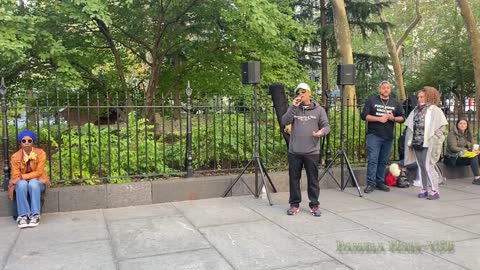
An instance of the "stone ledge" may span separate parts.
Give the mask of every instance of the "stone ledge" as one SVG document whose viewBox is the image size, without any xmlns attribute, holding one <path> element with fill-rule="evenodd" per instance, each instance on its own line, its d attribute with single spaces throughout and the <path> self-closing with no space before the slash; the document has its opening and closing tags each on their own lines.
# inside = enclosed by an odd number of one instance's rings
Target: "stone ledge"
<svg viewBox="0 0 480 270">
<path fill-rule="evenodd" d="M 58 190 L 59 212 L 67 212 L 72 211 L 94 209 L 98 209 L 107 208 L 107 191 L 106 185 L 98 185 L 94 186 L 77 186 L 57 188 Z"/>
<path fill-rule="evenodd" d="M 472 178 L 473 180 L 474 176 L 473 173 L 469 165 L 465 166 L 456 166 L 454 167 L 445 165 L 443 162 L 438 162 L 440 163 L 436 163 L 442 172 L 443 176 L 447 178 L 447 179 L 468 178 Z"/>
<path fill-rule="evenodd" d="M 231 181 L 229 177 L 222 176 L 224 177 L 214 176 L 216 177 L 181 178 L 169 180 L 152 181 L 151 189 L 152 199 L 151 203 L 159 203 L 177 201 L 202 199 L 216 197 L 221 197 L 229 185 Z"/>
<path fill-rule="evenodd" d="M 78 186 L 55 188 L 48 189 L 45 195 L 45 202 L 43 206 L 43 212 L 59 212 L 94 209 L 110 208 L 178 201 L 221 197 L 238 175 L 223 175 L 217 176 L 186 178 L 181 178 L 128 183 L 124 184 L 110 184 L 94 186 Z M 255 174 L 244 174 L 238 182 L 233 186 L 232 191 L 226 196 L 233 196 L 252 195 L 245 185 L 246 182 L 254 190 Z M 341 185 L 340 166 L 335 166 L 324 177 L 320 182 L 320 189 L 333 188 L 338 188 L 334 178 Z M 272 181 L 278 192 L 288 192 L 289 188 L 288 179 L 288 172 L 269 172 Z M 445 168 L 441 167 L 447 178 L 463 178 L 471 176 L 470 166 L 460 167 L 455 170 Z M 0 192 L 0 216 L 11 216 L 12 207 L 7 192 Z M 365 185 L 366 167 L 353 168 L 359 185 Z M 349 182 L 348 186 L 352 186 L 347 168 L 345 165 L 345 176 L 344 180 Z M 302 172 L 302 190 L 306 190 L 306 174 Z M 259 174 L 258 182 L 262 182 L 262 178 Z M 324 172 L 322 167 L 320 173 Z"/>
<path fill-rule="evenodd" d="M 113 208 L 130 206 L 137 205 L 143 205 L 152 203 L 152 182 L 148 181 L 144 182 L 137 182 L 122 184 L 112 184 L 106 185 L 106 196 L 107 208 Z"/>
</svg>

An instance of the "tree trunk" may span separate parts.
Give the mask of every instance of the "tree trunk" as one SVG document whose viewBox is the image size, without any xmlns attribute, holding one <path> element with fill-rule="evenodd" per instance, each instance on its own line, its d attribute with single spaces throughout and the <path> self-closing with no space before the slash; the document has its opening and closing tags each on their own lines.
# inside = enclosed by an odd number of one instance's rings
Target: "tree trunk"
<svg viewBox="0 0 480 270">
<path fill-rule="evenodd" d="M 407 99 L 404 86 L 402 66 L 401 65 L 398 53 L 398 48 L 406 37 L 408 33 L 413 29 L 418 22 L 419 22 L 420 18 L 418 10 L 418 0 L 416 2 L 417 17 L 416 17 L 402 37 L 399 41 L 399 45 L 395 43 L 393 37 L 390 27 L 383 28 L 383 32 L 385 39 L 388 51 L 391 58 L 395 76 L 395 80 L 397 91 L 397 95 L 399 99 L 403 102 Z M 381 22 L 385 22 L 387 21 L 382 11 L 380 11 L 379 16 Z M 380 0 L 375 0 L 376 3 L 380 3 Z"/>
<path fill-rule="evenodd" d="M 403 77 L 403 73 L 398 53 L 397 52 L 397 47 L 394 41 L 390 28 L 386 27 L 383 31 L 385 38 L 389 54 L 391 58 L 395 76 L 395 80 L 397 91 L 397 96 L 402 102 L 406 100 L 406 95 L 404 85 Z M 384 21 L 384 17 L 380 20 Z M 383 14 L 380 16 L 383 17 Z"/>
<path fill-rule="evenodd" d="M 159 80 L 161 65 L 161 61 L 155 58 L 154 58 L 152 63 L 150 76 L 149 77 L 148 85 L 145 94 L 145 101 L 144 116 L 148 119 L 153 122 L 154 120 L 153 111 L 152 107 L 154 104 L 154 99 L 157 89 Z"/>
<path fill-rule="evenodd" d="M 94 20 L 97 24 L 107 43 L 114 57 L 115 61 L 115 65 L 120 81 L 123 91 L 128 92 L 128 87 L 126 81 L 126 77 L 124 71 L 124 67 L 122 59 L 120 53 L 117 49 L 112 35 L 109 28 L 101 19 L 95 18 Z M 123 116 L 125 120 L 126 117 L 131 110 L 131 107 L 133 103 L 129 95 L 127 95 L 126 105 Z"/>
<path fill-rule="evenodd" d="M 181 103 L 181 98 L 180 83 L 181 78 L 180 77 L 180 76 L 175 79 L 173 86 L 174 91 L 174 105 L 179 107 L 178 108 L 180 109 L 175 109 L 174 115 L 174 119 L 179 120 L 181 117 L 181 110 L 182 112 Z M 179 70 L 180 68 L 178 67 L 182 64 L 181 63 L 180 57 L 177 52 L 172 58 L 173 58 L 173 68 Z"/>
<path fill-rule="evenodd" d="M 403 76 L 403 72 L 399 56 L 399 49 L 402 45 L 403 42 L 408 35 L 418 23 L 420 21 L 421 17 L 419 10 L 419 0 L 416 0 L 415 4 L 416 12 L 416 16 L 407 29 L 400 38 L 397 43 L 395 43 L 390 27 L 383 28 L 383 32 L 388 50 L 389 54 L 391 58 L 395 76 L 395 80 L 397 91 L 397 96 L 403 103 L 407 98 L 405 90 Z M 387 21 L 382 11 L 379 14 L 380 21 L 385 22 Z M 381 3 L 381 0 L 375 0 L 376 3 Z"/>
<path fill-rule="evenodd" d="M 181 111 L 183 110 L 181 102 L 181 99 L 182 91 L 178 90 L 179 91 L 175 91 L 174 96 L 174 104 L 176 108 L 173 116 L 175 120 L 180 120 L 180 124 L 181 122 Z M 180 87 L 178 82 L 176 82 L 174 88 L 175 89 L 179 89 L 179 87 Z"/>
<path fill-rule="evenodd" d="M 36 125 L 39 120 L 38 108 L 36 108 L 35 99 L 33 91 L 33 89 L 29 89 L 28 91 L 27 89 L 28 96 L 27 103 L 26 101 L 25 108 L 28 125 L 27 128 L 35 129 Z"/>
<path fill-rule="evenodd" d="M 474 70 L 474 74 L 476 91 L 475 99 L 476 113 L 476 118 L 478 122 L 480 120 L 480 112 L 479 108 L 480 96 L 480 34 L 474 19 L 471 8 L 467 0 L 457 0 L 457 3 L 460 9 L 462 17 L 464 18 L 466 28 L 469 36 L 471 49 L 472 53 L 472 58 Z"/>
<path fill-rule="evenodd" d="M 328 107 L 328 97 L 329 93 L 327 93 L 328 88 L 328 70 L 327 55 L 328 51 L 327 48 L 327 44 L 325 35 L 324 34 L 321 38 L 321 60 L 322 88 L 322 99 L 323 105 Z M 320 7 L 321 27 L 323 30 L 326 26 L 326 14 L 325 0 L 320 0 Z"/>
<path fill-rule="evenodd" d="M 345 4 L 344 0 L 331 0 L 334 16 L 334 26 L 337 46 L 338 52 L 338 63 L 343 64 L 353 64 L 353 56 L 351 44 L 351 37 L 350 30 L 345 8 Z M 356 99 L 355 85 L 346 85 L 343 92 L 343 97 L 344 103 L 347 108 L 351 106 L 355 107 Z"/>
</svg>

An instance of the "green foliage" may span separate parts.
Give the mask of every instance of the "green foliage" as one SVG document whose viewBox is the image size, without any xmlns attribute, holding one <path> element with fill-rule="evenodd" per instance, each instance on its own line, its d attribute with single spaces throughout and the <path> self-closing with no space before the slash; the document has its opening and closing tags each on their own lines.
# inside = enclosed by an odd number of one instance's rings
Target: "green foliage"
<svg viewBox="0 0 480 270">
<path fill-rule="evenodd" d="M 466 97 L 475 96 L 475 86 L 472 57 L 467 33 L 463 31 L 464 25 L 462 17 L 456 14 L 456 10 L 449 11 L 451 16 L 443 17 L 438 19 L 439 24 L 443 25 L 443 29 L 439 30 L 436 37 L 437 43 L 432 44 L 429 50 L 436 51 L 428 60 L 421 63 L 417 72 L 413 73 L 407 82 L 411 89 L 416 90 L 420 89 L 426 85 L 434 86 L 441 91 L 446 96 L 454 95 L 461 100 Z"/>
<path fill-rule="evenodd" d="M 214 122 L 204 126 L 192 134 L 193 145 L 194 167 L 199 168 L 205 168 L 217 165 L 216 169 L 220 169 L 241 167 L 244 162 L 251 159 L 253 155 L 254 139 L 254 123 L 251 115 L 247 114 L 231 114 L 226 117 L 220 118 L 216 118 Z M 260 122 L 259 135 L 260 133 L 260 155 L 263 160 L 268 160 L 265 166 L 276 166 L 280 164 L 285 164 L 286 152 L 286 146 L 280 134 L 278 124 L 273 129 L 272 122 Z M 264 141 L 268 137 L 268 144 Z"/>
<path fill-rule="evenodd" d="M 366 155 L 365 151 L 366 147 L 365 137 L 366 131 L 366 123 L 360 117 L 361 109 L 346 108 L 344 111 L 344 122 L 343 122 L 345 138 L 345 148 L 352 159 L 357 160 L 365 159 Z M 329 109 L 329 118 L 331 131 L 330 134 L 330 146 L 332 150 L 339 149 L 340 145 L 341 125 L 342 125 L 341 118 L 341 113 L 337 107 Z"/>
<path fill-rule="evenodd" d="M 405 84 L 408 94 L 418 90 L 427 84 L 435 87 L 441 91 L 444 97 L 449 96 L 451 92 L 458 97 L 470 96 L 474 95 L 472 58 L 468 43 L 468 38 L 463 20 L 457 7 L 456 1 L 441 0 L 437 1 L 429 1 L 421 2 L 420 6 L 422 17 L 420 24 L 412 36 L 405 41 L 405 46 L 402 52 L 403 58 Z M 480 0 L 469 0 L 473 13 L 478 15 L 480 11 Z M 400 16 L 393 14 L 392 16 L 399 20 L 407 20 L 408 16 Z M 412 2 L 404 1 L 406 5 L 412 5 Z M 397 13 L 393 9 L 391 12 Z"/>
<path fill-rule="evenodd" d="M 327 40 L 330 58 L 335 57 L 336 47 L 333 30 L 333 18 L 329 5 L 327 11 L 327 27 L 318 27 L 318 0 L 246 0 L 172 1 L 168 6 L 159 1 L 112 0 L 26 1 L 2 0 L 0 7 L 0 75 L 5 76 L 11 92 L 22 93 L 31 88 L 39 88 L 42 103 L 46 94 L 63 97 L 82 88 L 81 96 L 97 93 L 102 97 L 121 91 L 133 92 L 139 82 L 155 81 L 150 78 L 154 54 L 160 64 L 155 95 L 178 93 L 191 80 L 193 90 L 207 94 L 241 96 L 246 88 L 240 84 L 239 63 L 246 60 L 258 60 L 262 62 L 262 88 L 277 80 L 290 87 L 309 78 L 307 67 L 317 74 L 320 62 L 317 48 L 322 37 Z M 469 53 L 464 53 L 465 29 L 454 1 L 441 0 L 437 1 L 421 1 L 422 22 L 404 42 L 400 52 L 408 91 L 412 92 L 422 82 L 450 87 L 450 91 L 468 92 L 471 86 L 469 69 L 461 69 L 456 72 L 444 72 L 452 76 L 434 76 L 431 66 L 441 65 L 441 69 L 451 71 L 463 65 L 469 67 Z M 401 0 L 376 4 L 371 1 L 345 1 L 352 31 L 352 41 L 357 69 L 357 97 L 361 100 L 383 79 L 394 81 L 388 65 L 388 56 L 383 35 L 377 32 L 383 27 L 374 15 L 380 8 L 395 27 L 391 27 L 395 39 L 399 38 L 414 16 L 414 1 Z M 430 61 L 447 48 L 440 48 L 442 44 L 449 47 L 460 45 L 461 50 L 456 51 L 458 60 L 453 66 L 443 65 L 449 59 Z M 479 0 L 470 0 L 474 17 L 480 15 Z M 330 61 L 329 84 L 334 85 L 335 61 Z M 102 21 L 111 36 L 114 46 L 101 31 Z"/>
<path fill-rule="evenodd" d="M 128 182 L 133 180 L 128 176 L 146 178 L 152 176 L 177 174 L 181 171 L 185 171 L 185 133 L 181 135 L 178 129 L 167 136 L 154 136 L 153 126 L 149 125 L 144 118 L 137 117 L 135 111 L 129 114 L 128 124 L 123 125 L 118 129 L 114 129 L 87 124 L 76 129 L 67 130 L 62 133 L 58 142 L 52 136 L 50 142 L 51 146 L 58 146 L 51 157 L 52 162 L 46 171 L 52 171 L 52 183 L 63 179 L 67 185 L 80 183 L 95 184 L 105 181 L 112 183 Z M 216 114 L 208 120 L 192 133 L 192 152 L 195 170 L 225 170 L 241 167 L 253 156 L 254 131 L 253 120 L 250 114 L 230 114 L 226 113 L 221 116 Z M 260 155 L 267 167 L 275 167 L 286 164 L 286 146 L 280 134 L 279 126 L 265 115 L 260 117 Z"/>
<path fill-rule="evenodd" d="M 113 130 L 109 127 L 100 128 L 92 124 L 87 124 L 78 129 L 73 129 L 62 134 L 60 144 L 63 147 L 53 154 L 51 163 L 52 177 L 53 181 L 64 179 L 66 184 L 72 184 L 72 179 L 79 179 L 88 184 L 99 183 L 101 179 L 110 178 L 109 182 L 114 183 L 128 182 L 132 180 L 124 176 L 137 176 L 143 178 L 163 174 L 170 174 L 176 171 L 164 165 L 158 154 L 162 151 L 160 143 L 154 141 L 153 126 L 146 124 L 146 119 L 137 117 L 136 112 L 129 113 L 128 124 L 123 125 L 117 130 Z"/>
<path fill-rule="evenodd" d="M 0 70 L 0 74 L 4 76 L 9 75 L 16 68 L 24 63 L 28 58 L 27 50 L 32 49 L 35 36 L 34 24 L 40 18 L 33 16 L 27 16 L 23 10 L 17 9 L 15 0 L 5 0 L 0 2 Z"/>
<path fill-rule="evenodd" d="M 122 1 L 74 0 L 57 2 L 47 1 L 29 1 L 27 5 L 12 0 L 3 2 L 0 9 L 1 19 L 0 32 L 3 37 L 0 50 L 0 73 L 9 75 L 7 82 L 15 92 L 34 87 L 51 96 L 62 96 L 82 87 L 84 94 L 100 92 L 101 97 L 120 91 L 133 91 L 141 81 L 155 82 L 155 95 L 175 93 L 190 80 L 195 90 L 204 93 L 228 94 L 235 95 L 241 92 L 239 64 L 246 60 L 260 60 L 262 64 L 262 83 L 265 87 L 274 81 L 281 81 L 294 85 L 299 78 L 305 78 L 306 70 L 298 64 L 293 46 L 296 39 L 307 34 L 311 29 L 294 21 L 289 1 L 285 3 L 263 0 L 244 0 L 174 1 L 167 5 L 157 1 Z M 160 67 L 157 81 L 149 78 L 151 70 L 157 63 Z M 10 67 L 4 73 L 1 68 Z M 19 64 L 12 67 L 13 60 Z"/>
</svg>

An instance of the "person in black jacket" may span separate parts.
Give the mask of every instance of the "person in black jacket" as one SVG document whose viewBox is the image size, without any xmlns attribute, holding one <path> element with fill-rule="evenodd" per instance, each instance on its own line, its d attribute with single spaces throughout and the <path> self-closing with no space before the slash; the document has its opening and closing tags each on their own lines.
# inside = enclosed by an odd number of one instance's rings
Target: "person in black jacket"
<svg viewBox="0 0 480 270">
<path fill-rule="evenodd" d="M 377 189 L 387 192 L 391 190 L 385 184 L 384 179 L 387 162 L 390 154 L 393 142 L 393 132 L 395 123 L 403 123 L 405 119 L 404 110 L 401 103 L 396 99 L 391 97 L 391 87 L 390 83 L 386 81 L 382 81 L 378 86 L 379 95 L 369 97 L 365 103 L 361 116 L 362 120 L 367 121 L 367 133 L 366 137 L 367 151 L 367 185 L 363 192 L 369 193 Z"/>
</svg>

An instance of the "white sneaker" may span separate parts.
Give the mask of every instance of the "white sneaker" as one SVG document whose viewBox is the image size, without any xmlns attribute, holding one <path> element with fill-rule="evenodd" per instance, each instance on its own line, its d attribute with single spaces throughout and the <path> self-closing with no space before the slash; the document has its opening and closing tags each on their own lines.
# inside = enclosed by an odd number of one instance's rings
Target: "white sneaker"
<svg viewBox="0 0 480 270">
<path fill-rule="evenodd" d="M 413 183 L 414 186 L 418 187 L 422 187 L 422 185 L 421 180 L 415 180 Z"/>
<path fill-rule="evenodd" d="M 17 217 L 17 226 L 20 228 L 24 228 L 28 227 L 29 223 L 28 225 L 28 220 L 27 216 L 21 216 Z"/>
<path fill-rule="evenodd" d="M 33 215 L 32 217 L 31 215 L 29 222 L 28 227 L 35 227 L 39 225 L 40 219 L 40 215 Z"/>
</svg>

